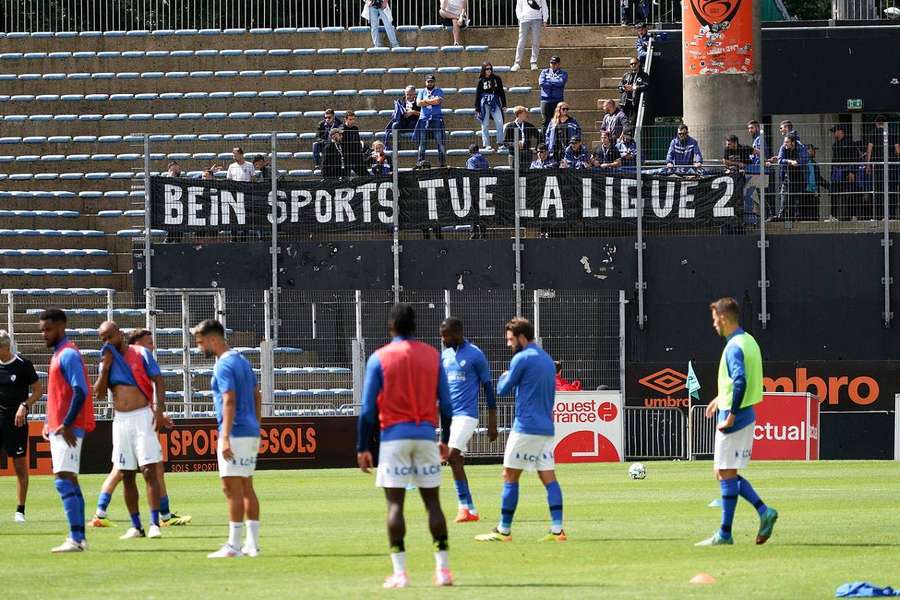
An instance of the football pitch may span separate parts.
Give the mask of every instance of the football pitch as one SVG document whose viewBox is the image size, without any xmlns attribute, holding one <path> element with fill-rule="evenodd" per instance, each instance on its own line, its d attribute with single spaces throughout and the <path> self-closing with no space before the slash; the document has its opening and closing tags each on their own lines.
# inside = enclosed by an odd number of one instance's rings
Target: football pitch
<svg viewBox="0 0 900 600">
<path fill-rule="evenodd" d="M 26 524 L 13 524 L 15 478 L 0 479 L 0 500 L 5 508 L 0 523 L 0 560 L 5 598 L 370 598 L 376 597 L 555 598 L 827 598 L 845 581 L 868 580 L 879 585 L 900 585 L 900 465 L 888 462 L 754 463 L 744 472 L 765 501 L 781 512 L 772 540 L 760 547 L 753 544 L 758 521 L 755 511 L 741 498 L 734 525 L 735 546 L 696 548 L 692 544 L 714 533 L 721 511 L 706 505 L 720 494 L 708 462 L 648 463 L 648 479 L 635 482 L 627 478 L 627 465 L 560 465 L 557 471 L 564 491 L 567 543 L 537 543 L 549 524 L 545 492 L 535 476 L 524 477 L 511 543 L 477 543 L 472 536 L 490 531 L 499 515 L 500 466 L 469 466 L 472 493 L 484 520 L 478 523 L 452 524 L 457 505 L 449 470 L 445 471 L 442 498 L 448 520 L 454 588 L 432 588 L 433 557 L 423 509 L 416 492 L 407 494 L 407 553 L 411 587 L 405 590 L 381 590 L 381 582 L 391 569 L 384 527 L 384 499 L 372 476 L 349 470 L 261 471 L 254 477 L 262 509 L 261 557 L 210 561 L 205 554 L 218 548 L 227 536 L 225 505 L 216 474 L 169 474 L 167 478 L 173 510 L 193 515 L 192 525 L 163 530 L 163 539 L 118 540 L 129 524 L 119 489 L 109 510 L 118 527 L 88 531 L 89 550 L 84 554 L 51 555 L 48 550 L 63 540 L 66 528 L 60 501 L 49 477 L 32 477 Z M 81 477 L 90 518 L 103 476 Z M 714 585 L 693 585 L 688 581 L 702 571 L 715 577 Z M 145 527 L 149 511 L 142 506 Z"/>
</svg>

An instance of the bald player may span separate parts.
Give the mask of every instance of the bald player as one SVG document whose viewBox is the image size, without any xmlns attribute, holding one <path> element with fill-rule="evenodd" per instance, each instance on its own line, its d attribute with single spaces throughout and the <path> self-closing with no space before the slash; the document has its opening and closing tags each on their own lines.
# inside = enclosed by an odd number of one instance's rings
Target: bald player
<svg viewBox="0 0 900 600">
<path fill-rule="evenodd" d="M 172 424 L 164 414 L 165 404 L 164 388 L 157 386 L 154 411 L 154 392 L 151 378 L 162 374 L 153 356 L 139 347 L 129 345 L 115 321 L 104 321 L 97 331 L 102 342 L 99 376 L 94 388 L 95 398 L 102 399 L 106 397 L 108 388 L 112 390 L 114 410 L 112 462 L 123 475 L 125 502 L 132 518 L 132 527 L 119 539 L 128 539 L 142 537 L 161 538 L 159 505 L 161 484 L 157 464 L 162 462 L 162 451 L 157 435 L 157 428 Z M 146 534 L 141 523 L 135 474 L 140 469 L 146 482 L 148 502 L 151 510 L 151 526 Z"/>
</svg>

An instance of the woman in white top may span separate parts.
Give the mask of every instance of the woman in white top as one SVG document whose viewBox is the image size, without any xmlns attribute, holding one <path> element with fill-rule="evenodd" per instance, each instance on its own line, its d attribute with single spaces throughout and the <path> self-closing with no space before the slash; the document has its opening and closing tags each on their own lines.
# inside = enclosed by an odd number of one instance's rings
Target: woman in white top
<svg viewBox="0 0 900 600">
<path fill-rule="evenodd" d="M 227 170 L 227 180 L 251 182 L 255 174 L 255 170 L 252 164 L 244 160 L 244 153 L 241 147 L 236 147 L 232 150 L 234 162 L 230 164 Z"/>
<path fill-rule="evenodd" d="M 453 42 L 455 46 L 460 46 L 460 30 L 468 25 L 469 19 L 468 20 L 467 0 L 440 0 L 440 7 L 439 14 L 442 18 L 444 26 L 452 27 Z"/>
<path fill-rule="evenodd" d="M 533 71 L 538 69 L 538 59 L 542 29 L 549 19 L 549 11 L 545 0 L 516 0 L 515 12 L 519 23 L 519 33 L 515 61 L 510 71 L 518 71 L 523 57 L 526 40 L 530 33 L 532 44 L 530 64 Z"/>
</svg>

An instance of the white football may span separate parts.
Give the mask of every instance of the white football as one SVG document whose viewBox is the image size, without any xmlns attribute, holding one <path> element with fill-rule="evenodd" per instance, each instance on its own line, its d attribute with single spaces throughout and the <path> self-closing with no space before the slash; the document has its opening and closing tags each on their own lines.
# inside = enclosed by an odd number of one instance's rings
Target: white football
<svg viewBox="0 0 900 600">
<path fill-rule="evenodd" d="M 646 476 L 646 469 L 643 463 L 633 463 L 629 468 L 628 472 L 631 479 L 640 480 L 644 479 Z"/>
</svg>

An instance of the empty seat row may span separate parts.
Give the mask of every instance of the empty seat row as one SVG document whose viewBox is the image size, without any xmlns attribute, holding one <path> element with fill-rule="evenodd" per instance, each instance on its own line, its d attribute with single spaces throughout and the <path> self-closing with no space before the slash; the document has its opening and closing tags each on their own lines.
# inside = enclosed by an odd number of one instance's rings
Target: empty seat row
<svg viewBox="0 0 900 600">
<path fill-rule="evenodd" d="M 195 28 L 144 30 L 82 31 L 62 31 L 56 32 L 48 31 L 26 32 L 0 32 L 0 38 L 13 39 L 84 38 L 149 37 L 227 36 L 240 35 L 309 34 L 329 33 L 342 34 L 347 32 L 356 33 L 366 33 L 370 30 L 368 26 L 354 26 L 347 28 L 335 26 L 325 27 L 298 27 L 252 28 L 248 29 L 242 28 Z M 396 29 L 399 33 L 426 32 L 437 32 L 445 29 L 444 25 L 398 25 Z"/>
<path fill-rule="evenodd" d="M 74 198 L 78 197 L 83 198 L 114 198 L 118 199 L 131 198 L 144 198 L 144 191 L 140 190 L 134 190 L 130 191 L 122 190 L 101 191 L 93 190 L 84 190 L 77 192 L 62 190 L 14 190 L 12 191 L 0 191 L 0 198 L 32 198 L 53 199 Z"/>
<path fill-rule="evenodd" d="M 274 375 L 344 375 L 352 373 L 350 368 L 340 367 L 278 367 L 274 368 Z M 192 368 L 191 373 L 200 376 L 211 376 L 213 373 L 213 368 Z M 162 375 L 170 377 L 179 376 L 183 373 L 182 369 L 162 369 Z M 257 368 L 253 370 L 258 376 L 260 373 L 260 369 Z M 177 328 L 176 332 L 180 335 L 182 330 Z M 91 330 L 95 335 L 97 330 Z"/>
<path fill-rule="evenodd" d="M 10 277 L 19 276 L 93 276 L 112 275 L 111 269 L 99 268 L 82 269 L 78 268 L 0 268 L 0 276 L 6 276 Z"/>
<path fill-rule="evenodd" d="M 84 248 L 86 249 L 50 249 L 46 248 L 36 249 L 12 249 L 2 248 L 0 251 L 0 256 L 15 257 L 84 257 L 93 256 L 104 257 L 109 255 L 108 250 Z"/>
<path fill-rule="evenodd" d="M 63 310 L 69 315 L 79 316 L 106 317 L 109 313 L 108 308 L 64 308 Z M 145 309 L 131 308 L 113 308 L 111 313 L 115 316 L 144 316 L 146 313 Z M 28 309 L 25 314 L 32 315 L 37 315 L 41 313 L 43 309 Z M 87 288 L 90 289 L 99 289 L 105 291 L 103 288 Z M 58 294 L 52 293 L 46 295 L 56 295 Z M 80 295 L 78 294 L 66 294 L 69 295 Z M 90 294 L 81 294 L 84 295 L 92 295 Z"/>
<path fill-rule="evenodd" d="M 65 288 L 3 288 L 0 292 L 4 294 L 11 294 L 16 296 L 106 296 L 111 292 L 115 292 L 115 290 L 108 288 L 90 288 L 69 287 Z M 30 315 L 39 314 L 43 309 L 29 309 L 26 313 Z M 69 311 L 75 309 L 63 309 Z"/>
<path fill-rule="evenodd" d="M 317 389 L 300 389 L 274 390 L 274 398 L 291 398 L 328 397 L 334 398 L 339 397 L 352 396 L 352 389 L 344 388 L 321 388 Z M 214 393 L 210 390 L 200 390 L 192 392 L 192 396 L 198 398 L 212 398 Z M 178 400 L 184 398 L 184 392 L 181 390 L 166 392 L 166 399 Z M 325 410 L 336 410 L 334 409 L 322 409 Z"/>
<path fill-rule="evenodd" d="M 304 353 L 303 349 L 291 347 L 275 347 L 274 354 L 296 355 Z M 157 350 L 157 356 L 181 356 L 183 352 L 181 348 L 162 348 Z M 250 355 L 259 355 L 261 350 L 257 347 L 232 347 L 241 354 Z M 201 350 L 193 348 L 189 351 L 193 355 L 199 355 Z"/>
<path fill-rule="evenodd" d="M 0 209 L 0 218 L 73 218 L 81 216 L 78 211 L 66 210 L 10 210 Z"/>
<path fill-rule="evenodd" d="M 142 209 L 133 209 L 129 210 L 103 210 L 97 212 L 97 216 L 101 218 L 117 218 L 124 217 L 128 218 L 133 217 L 144 217 L 146 212 Z"/>
<path fill-rule="evenodd" d="M 97 230 L 77 230 L 55 229 L 0 229 L 0 237 L 75 237 L 79 238 L 90 237 L 102 237 L 106 235 L 105 232 Z"/>
<path fill-rule="evenodd" d="M 0 53 L 0 60 L 13 61 L 33 59 L 37 60 L 52 59 L 67 60 L 71 59 L 152 58 L 197 58 L 236 57 L 241 56 L 252 57 L 271 56 L 276 57 L 325 55 L 400 54 L 420 53 L 427 54 L 442 52 L 447 53 L 470 52 L 486 52 L 489 48 L 485 45 L 454 46 L 450 45 L 424 45 L 422 46 L 399 46 L 392 48 L 358 47 L 335 47 L 315 48 L 311 47 L 266 49 L 262 48 L 243 49 L 237 48 L 233 49 L 165 50 L 132 50 L 118 51 L 110 50 L 96 51 L 4 52 Z"/>
</svg>

